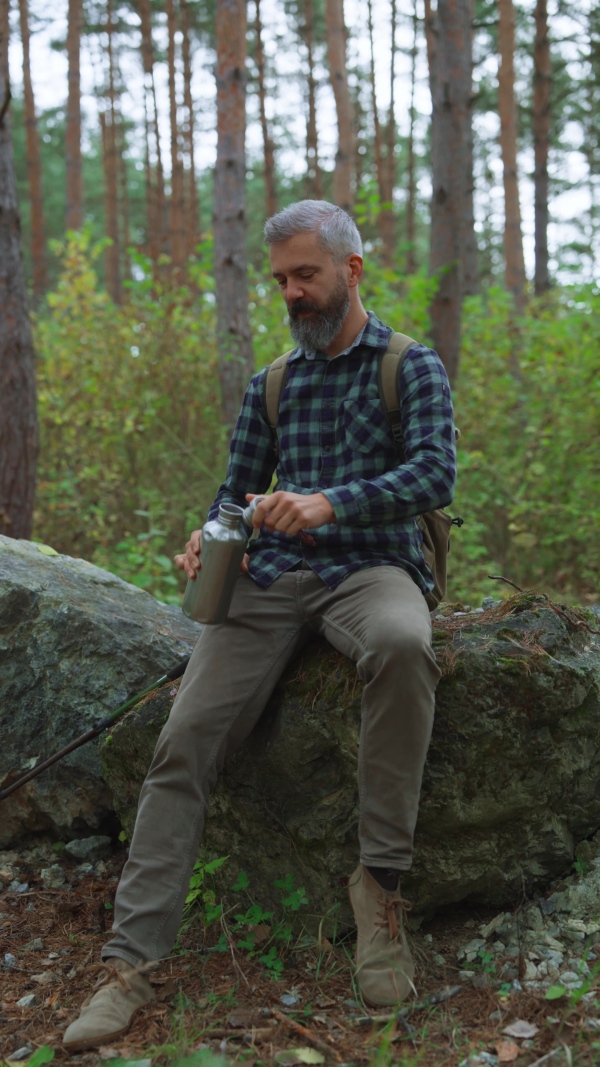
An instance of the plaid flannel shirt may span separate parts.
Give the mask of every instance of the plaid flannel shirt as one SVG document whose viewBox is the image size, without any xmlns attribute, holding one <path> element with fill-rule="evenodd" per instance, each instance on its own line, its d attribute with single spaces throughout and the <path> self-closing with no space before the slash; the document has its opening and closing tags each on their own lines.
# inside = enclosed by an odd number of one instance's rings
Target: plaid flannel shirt
<svg viewBox="0 0 600 1067">
<path fill-rule="evenodd" d="M 446 372 L 437 353 L 417 343 L 407 351 L 399 375 L 404 456 L 401 462 L 378 392 L 378 365 L 392 332 L 370 311 L 367 324 L 349 348 L 334 358 L 297 347 L 291 357 L 277 422 L 278 454 L 274 451 L 271 432 L 264 408 L 264 369 L 253 377 L 248 387 L 232 438 L 227 475 L 209 511 L 209 518 L 216 518 L 219 504 L 227 500 L 246 507 L 245 493 L 267 493 L 275 473 L 277 490 L 309 494 L 323 492 L 333 507 L 337 521 L 293 536 L 262 529 L 249 545 L 249 576 L 266 588 L 282 573 L 304 559 L 332 590 L 351 573 L 366 566 L 392 565 L 406 569 L 424 594 L 434 587 L 421 550 L 422 536 L 414 518 L 420 514 L 449 504 L 453 498 L 456 464 L 452 401 Z"/>
</svg>

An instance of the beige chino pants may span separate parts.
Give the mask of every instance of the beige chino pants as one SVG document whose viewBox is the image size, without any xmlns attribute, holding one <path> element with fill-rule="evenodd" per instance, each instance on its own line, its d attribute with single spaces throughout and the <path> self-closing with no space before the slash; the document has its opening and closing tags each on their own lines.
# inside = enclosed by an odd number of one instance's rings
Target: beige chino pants
<svg viewBox="0 0 600 1067">
<path fill-rule="evenodd" d="M 103 959 L 116 955 L 134 965 L 169 955 L 177 936 L 191 872 L 198 853 L 210 793 L 225 762 L 248 737 L 291 656 L 311 637 L 319 634 L 356 663 L 359 677 L 364 683 L 358 769 L 360 859 L 363 864 L 404 870 L 409 869 L 423 768 L 432 730 L 435 690 L 440 674 L 432 651 L 430 616 L 422 593 L 404 570 L 389 565 L 355 571 L 333 591 L 311 570 L 287 571 L 265 590 L 244 574 L 239 577 L 227 623 L 205 627 L 192 655 L 170 715 L 160 735 L 151 766 L 141 792 L 132 844 L 116 897 L 112 940 L 103 947 Z"/>
</svg>

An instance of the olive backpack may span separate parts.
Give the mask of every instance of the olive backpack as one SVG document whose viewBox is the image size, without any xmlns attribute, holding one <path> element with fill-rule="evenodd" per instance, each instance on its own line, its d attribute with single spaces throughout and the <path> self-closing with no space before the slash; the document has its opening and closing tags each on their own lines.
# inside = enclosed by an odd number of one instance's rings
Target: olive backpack
<svg viewBox="0 0 600 1067">
<path fill-rule="evenodd" d="M 434 588 L 426 597 L 429 610 L 433 611 L 444 597 L 446 591 L 447 561 L 451 525 L 462 526 L 464 521 L 459 517 L 453 518 L 441 507 L 417 516 L 416 521 L 423 538 L 421 546 L 426 563 L 433 576 Z M 404 357 L 410 348 L 418 342 L 401 333 L 393 333 L 390 337 L 387 349 L 380 360 L 378 374 L 378 389 L 385 415 L 390 425 L 400 460 L 404 461 L 404 447 L 401 423 L 401 399 L 399 393 L 399 373 Z M 272 434 L 274 450 L 278 452 L 276 430 L 280 402 L 287 376 L 288 361 L 294 349 L 276 359 L 269 367 L 264 380 L 263 405 Z M 455 431 L 458 439 L 459 431 Z"/>
</svg>

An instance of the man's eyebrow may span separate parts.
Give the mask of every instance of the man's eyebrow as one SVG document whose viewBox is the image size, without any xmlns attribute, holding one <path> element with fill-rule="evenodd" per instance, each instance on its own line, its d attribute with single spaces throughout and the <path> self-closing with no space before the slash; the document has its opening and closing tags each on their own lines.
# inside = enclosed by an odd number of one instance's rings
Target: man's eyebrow
<svg viewBox="0 0 600 1067">
<path fill-rule="evenodd" d="M 287 273 L 295 273 L 307 270 L 316 271 L 321 269 L 320 265 L 308 263 L 292 267 Z M 280 271 L 274 271 L 272 274 L 273 277 L 281 276 L 284 272 Z"/>
</svg>

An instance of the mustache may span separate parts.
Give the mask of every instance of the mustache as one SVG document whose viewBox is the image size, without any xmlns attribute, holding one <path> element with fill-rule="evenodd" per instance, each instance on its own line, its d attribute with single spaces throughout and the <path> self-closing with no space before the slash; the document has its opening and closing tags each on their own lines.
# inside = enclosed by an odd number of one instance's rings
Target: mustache
<svg viewBox="0 0 600 1067">
<path fill-rule="evenodd" d="M 288 313 L 291 320 L 296 319 L 300 314 L 308 312 L 314 312 L 319 313 L 321 309 L 316 302 L 306 299 L 300 298 L 288 304 Z"/>
</svg>

